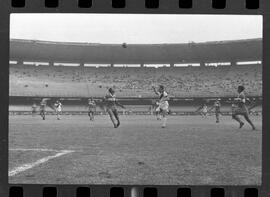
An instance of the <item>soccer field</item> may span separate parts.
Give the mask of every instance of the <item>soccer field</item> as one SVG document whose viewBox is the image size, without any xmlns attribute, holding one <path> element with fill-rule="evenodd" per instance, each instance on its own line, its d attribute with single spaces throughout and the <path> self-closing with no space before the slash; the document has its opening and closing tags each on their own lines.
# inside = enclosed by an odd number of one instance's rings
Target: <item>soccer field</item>
<svg viewBox="0 0 270 197">
<path fill-rule="evenodd" d="M 96 116 L 94 122 L 90 122 L 88 116 L 78 115 L 64 115 L 61 120 L 56 120 L 56 116 L 51 115 L 47 116 L 45 121 L 39 116 L 33 117 L 29 115 L 9 116 L 9 183 L 69 184 L 136 184 L 183 185 L 206 184 L 216 185 L 261 184 L 261 164 L 262 126 L 261 117 L 251 116 L 258 130 L 252 131 L 247 122 L 242 129 L 238 129 L 238 124 L 228 116 L 222 116 L 219 124 L 215 123 L 215 116 L 204 118 L 197 116 L 169 116 L 166 128 L 161 128 L 161 123 L 154 116 L 146 115 L 136 115 L 120 116 L 121 124 L 119 128 L 115 129 L 110 121 L 109 117 L 104 115 Z"/>
</svg>

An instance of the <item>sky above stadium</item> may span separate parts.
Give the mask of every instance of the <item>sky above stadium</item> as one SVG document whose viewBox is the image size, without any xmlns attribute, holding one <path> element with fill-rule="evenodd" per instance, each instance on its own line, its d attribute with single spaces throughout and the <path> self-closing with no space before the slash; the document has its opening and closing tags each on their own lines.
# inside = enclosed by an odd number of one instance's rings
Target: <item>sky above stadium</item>
<svg viewBox="0 0 270 197">
<path fill-rule="evenodd" d="M 199 42 L 243 39 L 258 38 L 262 38 L 262 16 L 246 15 L 162 15 L 123 14 L 12 14 L 10 21 L 10 39 L 24 39 L 69 42 L 107 43 L 113 43 L 117 44 L 122 43 L 138 44 L 177 43 Z"/>
</svg>

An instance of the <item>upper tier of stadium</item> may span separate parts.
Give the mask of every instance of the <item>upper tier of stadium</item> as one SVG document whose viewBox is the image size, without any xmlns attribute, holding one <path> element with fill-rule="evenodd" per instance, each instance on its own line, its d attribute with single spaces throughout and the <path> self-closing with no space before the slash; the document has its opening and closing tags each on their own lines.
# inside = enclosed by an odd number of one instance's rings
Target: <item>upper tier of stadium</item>
<svg viewBox="0 0 270 197">
<path fill-rule="evenodd" d="M 54 97 L 103 97 L 106 93 L 108 87 L 115 87 L 118 97 L 156 97 L 151 87 L 155 85 L 163 84 L 171 96 L 180 97 L 223 97 L 236 96 L 236 87 L 239 85 L 244 85 L 248 96 L 262 96 L 262 64 L 252 65 L 222 66 L 215 67 L 211 66 L 203 67 L 172 67 L 150 68 L 141 67 L 135 68 L 100 67 L 101 68 L 89 67 L 45 66 L 40 66 L 20 65 L 16 65 L 10 65 L 10 96 Z"/>
<path fill-rule="evenodd" d="M 20 62 L 24 61 L 51 62 L 56 62 L 79 63 L 82 65 L 86 63 L 95 64 L 171 64 L 196 62 L 200 63 L 215 62 L 227 62 L 250 61 L 257 61 L 262 59 L 262 39 L 251 39 L 228 41 L 207 42 L 199 43 L 161 44 L 127 44 L 125 48 L 122 44 L 110 44 L 88 43 L 53 42 L 49 41 L 25 40 L 11 39 L 10 44 L 10 60 L 14 60 Z"/>
</svg>

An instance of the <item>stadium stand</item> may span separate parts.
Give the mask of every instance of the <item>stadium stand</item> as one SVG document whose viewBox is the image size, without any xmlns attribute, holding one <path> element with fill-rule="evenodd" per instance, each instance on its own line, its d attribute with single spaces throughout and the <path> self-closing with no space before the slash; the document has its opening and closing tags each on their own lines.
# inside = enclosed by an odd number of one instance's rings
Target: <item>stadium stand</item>
<svg viewBox="0 0 270 197">
<path fill-rule="evenodd" d="M 125 48 L 120 44 L 82 43 L 58 42 L 31 40 L 10 39 L 10 44 L 9 111 L 13 113 L 29 114 L 33 103 L 39 104 L 42 98 L 48 98 L 50 106 L 60 97 L 64 112 L 70 114 L 87 113 L 87 98 L 94 97 L 98 101 L 98 97 L 104 97 L 109 87 L 115 87 L 117 96 L 123 105 L 127 106 L 127 115 L 130 110 L 135 114 L 145 113 L 150 114 L 157 97 L 152 90 L 152 86 L 164 85 L 171 98 L 170 103 L 170 108 L 173 113 L 177 112 L 187 114 L 191 114 L 206 102 L 208 107 L 212 106 L 215 98 L 221 98 L 222 112 L 226 114 L 231 112 L 231 98 L 237 96 L 236 87 L 243 84 L 246 88 L 246 96 L 252 100 L 247 105 L 255 112 L 262 112 L 262 67 L 261 63 L 262 57 L 262 38 L 197 43 L 153 44 L 127 44 Z M 97 113 L 103 113 L 103 106 L 97 106 Z M 136 65 L 140 67 L 116 67 L 120 65 Z M 247 62 L 255 64 L 247 65 L 238 65 L 238 62 Z M 54 113 L 53 107 L 48 107 L 47 112 Z M 108 65 L 108 67 L 94 67 L 94 65 Z M 69 64 L 77 65 L 79 66 L 63 66 Z M 189 66 L 180 68 L 180 64 Z M 146 67 L 150 64 L 155 67 Z M 211 65 L 218 65 L 217 67 Z"/>
<path fill-rule="evenodd" d="M 104 68 L 88 67 L 47 66 L 15 65 L 10 65 L 10 96 L 50 97 L 103 97 L 108 87 L 115 87 L 118 97 L 133 97 L 137 98 L 144 97 L 155 97 L 151 88 L 154 85 L 163 84 L 171 95 L 175 97 L 222 97 L 235 96 L 235 90 L 238 85 L 244 85 L 248 96 L 262 96 L 262 65 L 247 65 L 225 66 L 211 67 L 213 66 L 201 67 L 171 67 L 149 68 L 142 67 L 136 68 L 124 68 L 108 67 Z"/>
</svg>

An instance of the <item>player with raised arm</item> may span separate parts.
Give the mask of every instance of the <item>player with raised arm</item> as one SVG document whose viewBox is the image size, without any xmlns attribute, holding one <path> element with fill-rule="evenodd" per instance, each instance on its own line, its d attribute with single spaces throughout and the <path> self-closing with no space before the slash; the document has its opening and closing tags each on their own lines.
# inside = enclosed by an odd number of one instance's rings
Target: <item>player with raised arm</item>
<svg viewBox="0 0 270 197">
<path fill-rule="evenodd" d="M 90 121 L 94 121 L 94 114 L 96 110 L 96 104 L 92 96 L 89 100 L 88 98 L 88 115 L 90 119 Z"/>
<path fill-rule="evenodd" d="M 107 111 L 114 126 L 114 128 L 116 128 L 120 126 L 120 121 L 117 109 L 117 106 L 119 106 L 123 108 L 124 109 L 125 107 L 117 101 L 114 89 L 109 87 L 108 92 L 104 98 L 105 99 L 106 107 Z M 114 118 L 116 119 L 117 123 L 115 123 Z"/>
<path fill-rule="evenodd" d="M 220 118 L 221 111 L 220 110 L 221 106 L 220 99 L 216 99 L 213 106 L 209 110 L 210 112 L 213 108 L 215 111 L 216 123 L 219 123 L 220 121 L 219 116 Z"/>
<path fill-rule="evenodd" d="M 161 114 L 163 122 L 162 123 L 162 128 L 165 128 L 166 126 L 167 121 L 167 117 L 169 110 L 169 98 L 168 94 L 165 90 L 165 89 L 163 85 L 159 85 L 158 91 L 153 85 L 152 87 L 154 91 L 155 94 L 159 96 L 159 99 L 158 106 L 156 110 L 157 111 Z"/>
<path fill-rule="evenodd" d="M 57 120 L 60 120 L 60 116 L 62 111 L 62 104 L 58 99 L 54 105 L 57 117 Z"/>
<path fill-rule="evenodd" d="M 238 86 L 237 90 L 238 94 L 238 96 L 239 97 L 235 98 L 235 103 L 233 103 L 232 108 L 232 118 L 238 122 L 239 124 L 239 128 L 242 128 L 244 124 L 239 117 L 239 115 L 242 115 L 251 126 L 253 130 L 257 130 L 256 129 L 254 125 L 250 119 L 249 116 L 248 110 L 246 106 L 246 98 L 244 93 L 245 87 L 243 86 Z"/>
</svg>

